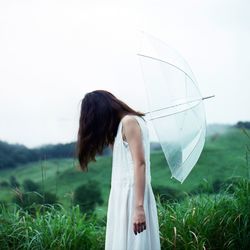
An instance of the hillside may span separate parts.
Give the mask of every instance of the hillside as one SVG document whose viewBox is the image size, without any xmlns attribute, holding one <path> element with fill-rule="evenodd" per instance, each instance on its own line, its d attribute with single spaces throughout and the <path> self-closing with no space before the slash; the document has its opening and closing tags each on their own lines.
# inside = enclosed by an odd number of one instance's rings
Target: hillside
<svg viewBox="0 0 250 250">
<path fill-rule="evenodd" d="M 182 184 L 175 180 L 170 178 L 170 173 L 163 154 L 161 151 L 152 152 L 151 157 L 151 167 L 152 185 L 153 189 L 162 186 L 174 188 L 184 192 L 188 192 L 195 189 L 198 186 L 206 181 L 210 183 L 216 180 L 225 180 L 230 177 L 238 175 L 245 176 L 249 174 L 246 164 L 245 157 L 245 145 L 250 142 L 246 135 L 239 129 L 231 127 L 225 132 L 221 134 L 217 133 L 207 138 L 205 146 L 201 156 L 198 162 L 184 183 Z M 98 156 L 96 164 L 92 162 L 89 166 L 89 172 L 80 172 L 75 169 L 76 164 L 73 159 L 55 159 L 20 165 L 14 169 L 0 171 L 0 183 L 3 181 L 9 181 L 10 176 L 15 176 L 18 182 L 22 183 L 26 179 L 30 179 L 43 185 L 46 191 L 56 193 L 59 197 L 61 202 L 67 207 L 71 202 L 71 198 L 75 188 L 85 183 L 89 180 L 93 179 L 99 182 L 104 201 L 103 206 L 98 208 L 98 212 L 102 215 L 106 213 L 108 197 L 110 187 L 112 156 Z M 10 202 L 13 191 L 8 188 L 0 187 L 0 200 L 4 200 Z M 44 182 L 41 180 L 44 175 Z"/>
</svg>

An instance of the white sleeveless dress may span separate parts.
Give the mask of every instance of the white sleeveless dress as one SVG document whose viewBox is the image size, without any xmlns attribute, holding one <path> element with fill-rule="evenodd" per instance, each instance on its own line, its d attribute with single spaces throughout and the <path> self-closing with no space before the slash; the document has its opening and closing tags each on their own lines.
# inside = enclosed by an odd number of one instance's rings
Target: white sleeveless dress
<svg viewBox="0 0 250 250">
<path fill-rule="evenodd" d="M 156 203 L 153 191 L 151 185 L 150 160 L 150 146 L 148 129 L 146 121 L 142 117 L 135 115 L 131 115 L 135 117 L 139 124 L 141 129 L 145 155 L 146 164 L 145 179 L 144 206 L 146 221 L 146 229 L 140 233 L 134 234 L 133 227 L 134 189 L 134 168 L 131 154 L 128 143 L 122 139 L 122 122 L 120 121 L 115 139 L 113 148 L 112 169 L 111 186 L 108 203 L 107 218 L 106 229 L 105 250 L 161 250 L 158 219 Z"/>
</svg>

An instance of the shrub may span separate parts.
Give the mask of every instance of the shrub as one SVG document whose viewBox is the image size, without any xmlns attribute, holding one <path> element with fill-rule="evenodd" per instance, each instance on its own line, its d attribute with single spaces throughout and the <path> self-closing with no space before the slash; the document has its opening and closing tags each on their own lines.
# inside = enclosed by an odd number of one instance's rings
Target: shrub
<svg viewBox="0 0 250 250">
<path fill-rule="evenodd" d="M 158 185 L 160 186 L 153 187 L 153 189 L 155 196 L 159 196 L 160 201 L 164 203 L 164 202 L 168 201 L 181 200 L 183 197 L 182 193 L 178 190 L 168 187 L 162 186 Z"/>
<path fill-rule="evenodd" d="M 56 195 L 52 193 L 48 192 L 45 192 L 44 195 L 34 191 L 32 192 L 22 192 L 21 190 L 17 190 L 16 188 L 16 193 L 13 198 L 13 202 L 17 204 L 20 207 L 31 214 L 34 214 L 37 208 L 40 207 L 42 206 L 40 205 L 54 205 L 58 204 L 58 199 Z"/>
<path fill-rule="evenodd" d="M 10 186 L 13 188 L 19 188 L 20 186 L 19 182 L 17 181 L 15 176 L 11 175 L 10 178 Z"/>
<path fill-rule="evenodd" d="M 23 187 L 25 191 L 30 192 L 34 192 L 32 191 L 39 192 L 40 190 L 40 185 L 36 183 L 29 179 L 27 179 L 23 181 Z"/>
<path fill-rule="evenodd" d="M 10 185 L 8 181 L 1 181 L 0 183 L 0 187 L 4 187 L 2 188 L 6 187 L 9 187 Z"/>
<path fill-rule="evenodd" d="M 82 212 L 88 213 L 93 211 L 95 208 L 97 204 L 103 204 L 104 201 L 103 201 L 101 192 L 99 187 L 99 183 L 96 181 L 92 180 L 85 184 L 80 186 L 74 191 L 73 200 L 73 204 L 75 205 L 79 205 Z"/>
</svg>

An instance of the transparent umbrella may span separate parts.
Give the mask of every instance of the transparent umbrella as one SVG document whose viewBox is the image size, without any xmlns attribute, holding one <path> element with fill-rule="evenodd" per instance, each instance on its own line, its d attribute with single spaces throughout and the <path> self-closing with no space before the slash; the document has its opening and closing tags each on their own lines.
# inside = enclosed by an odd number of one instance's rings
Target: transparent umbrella
<svg viewBox="0 0 250 250">
<path fill-rule="evenodd" d="M 214 96 L 202 97 L 195 78 L 188 64 L 179 53 L 158 39 L 150 35 L 143 32 L 142 37 L 142 46 L 138 54 L 139 60 L 141 65 L 148 101 L 148 105 L 147 120 L 151 122 L 155 131 L 162 148 L 173 178 L 173 177 L 182 183 L 189 174 L 197 162 L 203 149 L 206 135 L 206 118 L 203 100 Z"/>
</svg>

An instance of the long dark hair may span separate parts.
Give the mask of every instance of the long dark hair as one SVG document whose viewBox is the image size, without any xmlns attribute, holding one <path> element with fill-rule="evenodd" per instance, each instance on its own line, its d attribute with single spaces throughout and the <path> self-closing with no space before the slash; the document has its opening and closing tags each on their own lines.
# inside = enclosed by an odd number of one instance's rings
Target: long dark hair
<svg viewBox="0 0 250 250">
<path fill-rule="evenodd" d="M 96 90 L 86 94 L 81 102 L 81 106 L 79 124 L 79 128 L 77 137 L 76 148 L 76 155 L 80 164 L 77 168 L 84 171 L 88 171 L 88 163 L 91 161 L 97 162 L 96 161 L 95 157 L 97 153 L 102 154 L 103 150 L 106 146 L 113 145 L 117 131 L 119 123 L 123 116 L 127 114 L 131 114 L 141 116 L 145 116 L 145 113 L 136 111 L 130 107 L 122 101 L 117 98 L 111 93 L 105 90 Z"/>
</svg>

